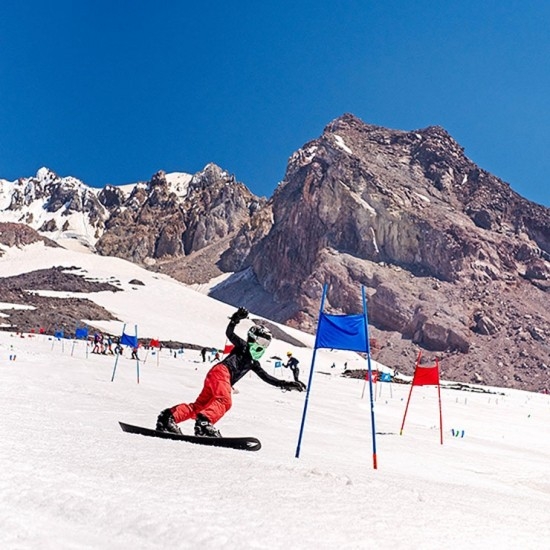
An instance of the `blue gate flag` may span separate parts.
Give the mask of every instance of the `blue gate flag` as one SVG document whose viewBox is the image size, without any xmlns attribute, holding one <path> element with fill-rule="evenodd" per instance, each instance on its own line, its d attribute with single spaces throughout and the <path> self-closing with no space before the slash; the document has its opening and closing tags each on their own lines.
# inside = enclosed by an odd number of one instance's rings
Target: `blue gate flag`
<svg viewBox="0 0 550 550">
<path fill-rule="evenodd" d="M 64 336 L 64 331 L 62 330 L 56 330 L 54 334 L 54 337 L 58 339 L 62 339 Z"/>
<path fill-rule="evenodd" d="M 381 381 L 384 382 L 391 382 L 392 380 L 391 374 L 389 373 L 381 373 L 380 378 Z"/>
<path fill-rule="evenodd" d="M 315 342 L 305 401 L 295 457 L 299 459 L 302 438 L 304 430 L 309 399 L 312 383 L 317 350 L 323 348 L 361 352 L 366 353 L 370 398 L 373 457 L 373 467 L 377 470 L 376 435 L 373 396 L 373 379 L 369 345 L 369 339 L 366 296 L 364 286 L 362 290 L 363 314 L 341 315 L 328 314 L 323 312 L 328 285 L 324 284 Z"/>
<path fill-rule="evenodd" d="M 84 327 L 85 328 L 77 328 L 75 332 L 75 335 L 76 339 L 87 339 L 88 337 L 88 329 Z"/>
<path fill-rule="evenodd" d="M 120 340 L 120 344 L 130 346 L 134 348 L 138 348 L 138 340 L 137 336 L 132 336 L 123 333 L 121 338 Z"/>
<path fill-rule="evenodd" d="M 137 349 L 139 346 L 137 325 L 135 325 L 135 335 L 133 336 L 129 335 L 125 333 L 126 323 L 125 323 L 122 330 L 122 335 L 120 339 L 119 344 L 129 346 Z M 120 354 L 115 352 L 115 362 L 111 379 L 113 383 L 115 375 L 118 361 Z M 136 357 L 136 361 L 137 383 L 139 384 L 140 379 L 139 368 L 139 364 L 140 360 Z"/>
<path fill-rule="evenodd" d="M 368 352 L 369 350 L 367 339 L 366 318 L 365 314 L 350 315 L 333 315 L 320 312 L 317 334 L 316 348 L 325 348 L 354 351 L 359 352 Z"/>
</svg>

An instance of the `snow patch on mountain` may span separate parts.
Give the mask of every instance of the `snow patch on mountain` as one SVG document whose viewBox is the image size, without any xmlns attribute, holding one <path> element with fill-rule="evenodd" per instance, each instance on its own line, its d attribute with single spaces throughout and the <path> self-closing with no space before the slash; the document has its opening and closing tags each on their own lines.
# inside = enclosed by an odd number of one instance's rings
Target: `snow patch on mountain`
<svg viewBox="0 0 550 550">
<path fill-rule="evenodd" d="M 46 167 L 41 167 L 34 176 L 21 178 L 15 181 L 0 179 L 0 222 L 22 223 L 31 227 L 44 236 L 58 242 L 61 246 L 80 251 L 93 250 L 96 242 L 102 236 L 105 223 L 109 217 L 109 211 L 101 205 L 98 199 L 101 189 L 90 187 L 73 176 L 62 177 Z M 166 173 L 166 180 L 172 193 L 182 200 L 187 196 L 190 182 L 193 176 L 183 172 Z M 117 186 L 110 184 L 105 186 L 104 190 L 119 189 L 127 200 L 137 188 L 147 189 L 148 182 L 137 182 Z"/>
<path fill-rule="evenodd" d="M 179 198 L 185 198 L 188 192 L 189 184 L 193 176 L 190 174 L 182 172 L 176 172 L 172 173 L 167 173 L 165 177 L 171 191 L 176 194 Z"/>
<path fill-rule="evenodd" d="M 352 154 L 352 150 L 346 145 L 343 139 L 340 135 L 334 134 L 334 136 L 337 146 L 349 154 Z"/>
</svg>

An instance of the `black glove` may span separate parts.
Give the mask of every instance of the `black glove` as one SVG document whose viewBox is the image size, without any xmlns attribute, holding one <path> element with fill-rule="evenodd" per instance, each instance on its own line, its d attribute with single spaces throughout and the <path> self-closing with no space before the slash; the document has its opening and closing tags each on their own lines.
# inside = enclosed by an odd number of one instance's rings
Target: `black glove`
<svg viewBox="0 0 550 550">
<path fill-rule="evenodd" d="M 305 384 L 303 382 L 299 381 L 284 381 L 282 386 L 282 389 L 290 391 L 294 390 L 299 391 L 301 392 L 306 390 L 307 388 Z"/>
<path fill-rule="evenodd" d="M 243 307 L 239 307 L 236 312 L 234 312 L 230 318 L 231 322 L 236 323 L 240 322 L 242 320 L 247 318 L 249 314 L 249 313 L 247 309 Z"/>
</svg>

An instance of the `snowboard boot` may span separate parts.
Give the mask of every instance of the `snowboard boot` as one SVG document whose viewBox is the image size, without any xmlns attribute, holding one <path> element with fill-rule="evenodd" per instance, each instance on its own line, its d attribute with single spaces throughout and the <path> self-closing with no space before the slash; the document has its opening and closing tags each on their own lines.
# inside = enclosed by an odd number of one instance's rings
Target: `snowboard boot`
<svg viewBox="0 0 550 550">
<path fill-rule="evenodd" d="M 168 432 L 180 435 L 182 435 L 182 433 L 175 421 L 170 409 L 164 409 L 159 415 L 157 420 L 156 429 L 158 431 Z"/>
<path fill-rule="evenodd" d="M 214 427 L 206 416 L 202 414 L 198 414 L 196 420 L 194 431 L 196 436 L 213 437 L 222 437 L 219 431 Z"/>
</svg>

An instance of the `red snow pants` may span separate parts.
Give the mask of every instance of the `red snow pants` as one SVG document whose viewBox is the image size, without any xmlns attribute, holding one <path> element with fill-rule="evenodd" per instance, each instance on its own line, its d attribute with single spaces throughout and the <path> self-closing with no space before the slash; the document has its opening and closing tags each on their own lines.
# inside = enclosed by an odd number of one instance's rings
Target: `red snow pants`
<svg viewBox="0 0 550 550">
<path fill-rule="evenodd" d="M 203 388 L 194 403 L 176 405 L 170 409 L 173 415 L 175 422 L 179 423 L 189 419 L 196 419 L 196 415 L 200 413 L 207 417 L 211 424 L 215 424 L 232 406 L 232 390 L 229 370 L 223 363 L 219 363 L 210 369 L 205 379 Z"/>
</svg>

